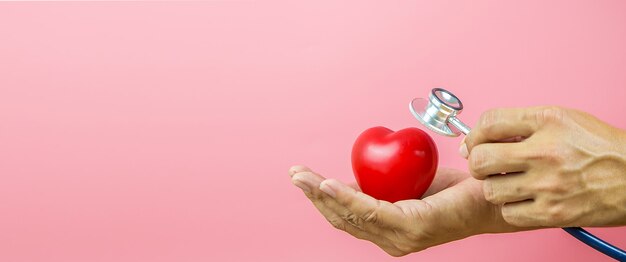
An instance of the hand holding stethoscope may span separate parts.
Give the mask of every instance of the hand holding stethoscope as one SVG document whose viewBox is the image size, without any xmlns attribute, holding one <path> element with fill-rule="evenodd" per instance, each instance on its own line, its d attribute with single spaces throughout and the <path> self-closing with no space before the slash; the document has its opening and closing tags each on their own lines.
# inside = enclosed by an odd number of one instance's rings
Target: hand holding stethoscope
<svg viewBox="0 0 626 262">
<path fill-rule="evenodd" d="M 456 116 L 464 109 L 461 101 L 453 94 L 443 89 L 438 88 L 432 90 L 428 100 L 419 98 L 412 101 L 409 108 L 416 118 L 430 130 L 446 136 L 457 136 L 461 133 L 468 135 L 460 151 L 469 161 L 469 168 L 473 177 L 483 181 L 483 192 L 486 200 L 501 207 L 502 217 L 510 224 L 522 227 L 561 227 L 578 239 L 609 256 L 622 261 L 626 260 L 626 252 L 607 243 L 576 226 L 605 226 L 626 225 L 626 135 L 623 131 L 613 127 L 584 112 L 557 107 L 540 107 L 520 109 L 499 109 L 489 111 L 483 114 L 472 132 Z"/>
<path fill-rule="evenodd" d="M 431 185 L 421 199 L 404 200 L 393 203 L 376 199 L 361 192 L 356 184 L 346 185 L 334 179 L 328 179 L 304 166 L 294 166 L 289 171 L 292 183 L 299 187 L 320 212 L 335 228 L 345 231 L 355 237 L 372 242 L 391 255 L 400 256 L 477 234 L 514 232 L 536 229 L 541 227 L 626 225 L 624 185 L 625 153 L 618 153 L 615 148 L 626 148 L 626 134 L 584 113 L 560 108 L 540 108 L 490 111 L 484 115 L 472 132 L 456 116 L 464 108 L 457 97 L 442 89 L 434 89 L 428 100 L 413 100 L 411 110 L 420 121 L 437 133 L 450 136 L 470 133 L 466 139 L 471 172 L 478 180 L 461 171 L 440 167 Z M 600 240 L 580 228 L 564 228 L 567 232 L 600 251 L 616 259 L 626 261 L 626 256 L 623 251 Z M 515 143 L 493 143 L 498 140 L 522 135 L 527 140 Z M 580 185 L 586 186 L 588 190 L 581 190 Z M 483 188 L 488 189 L 486 198 Z M 610 195 L 601 195 L 601 190 Z M 551 205 L 558 207 L 550 210 Z"/>
</svg>

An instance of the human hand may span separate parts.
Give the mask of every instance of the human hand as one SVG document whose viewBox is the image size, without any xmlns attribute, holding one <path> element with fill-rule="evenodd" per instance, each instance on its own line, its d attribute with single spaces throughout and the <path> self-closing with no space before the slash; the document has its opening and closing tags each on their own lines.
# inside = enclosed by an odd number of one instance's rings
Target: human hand
<svg viewBox="0 0 626 262">
<path fill-rule="evenodd" d="M 460 171 L 449 169 L 438 169 L 435 179 L 422 200 L 406 200 L 393 203 L 375 199 L 361 192 L 356 185 L 347 186 L 334 179 L 327 179 L 303 166 L 294 166 L 289 171 L 293 184 L 301 188 L 305 194 L 332 225 L 336 228 L 347 232 L 355 237 L 372 242 L 392 256 L 401 256 L 437 245 L 478 234 L 520 231 L 525 229 L 509 225 L 501 218 L 499 207 L 486 201 L 482 195 L 481 182 Z"/>
<path fill-rule="evenodd" d="M 584 112 L 557 107 L 532 107 L 534 108 L 498 109 L 485 112 L 468 136 L 461 148 L 462 155 L 469 156 L 469 170 L 476 179 L 483 180 L 483 190 L 485 198 L 493 204 L 502 205 L 501 214 L 508 223 L 518 226 L 545 226 L 554 227 L 626 225 L 626 136 L 623 131 L 613 127 Z M 497 142 L 508 139 L 509 142 Z"/>
</svg>

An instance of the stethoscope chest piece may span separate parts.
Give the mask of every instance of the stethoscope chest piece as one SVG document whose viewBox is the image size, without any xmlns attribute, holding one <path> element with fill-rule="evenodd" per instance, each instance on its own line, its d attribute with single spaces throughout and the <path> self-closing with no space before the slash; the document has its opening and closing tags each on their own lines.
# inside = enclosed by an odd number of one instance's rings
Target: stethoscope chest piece
<svg viewBox="0 0 626 262">
<path fill-rule="evenodd" d="M 450 92 L 441 88 L 434 88 L 427 99 L 421 98 L 416 98 L 411 101 L 409 105 L 409 108 L 411 112 L 418 121 L 426 127 L 434 132 L 444 136 L 455 137 L 460 135 L 469 133 L 470 129 L 467 125 L 463 124 L 456 116 L 461 113 L 463 109 L 463 105 L 460 99 Z"/>
</svg>

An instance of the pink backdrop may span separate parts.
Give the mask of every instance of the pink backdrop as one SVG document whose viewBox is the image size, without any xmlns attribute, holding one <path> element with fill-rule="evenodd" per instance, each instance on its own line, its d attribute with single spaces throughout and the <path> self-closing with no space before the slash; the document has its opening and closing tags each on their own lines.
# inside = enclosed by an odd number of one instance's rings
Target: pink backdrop
<svg viewBox="0 0 626 262">
<path fill-rule="evenodd" d="M 621 128 L 626 128 L 626 51 L 626 1 L 610 1 L 437 1 L 263 2 L 259 1 L 187 3 L 1 3 L 0 13 L 0 261 L 455 261 L 459 260 L 508 261 L 560 260 L 601 261 L 607 259 L 557 229 L 513 234 L 476 236 L 395 260 L 374 246 L 333 229 L 288 179 L 287 170 L 292 164 L 304 163 L 325 174 L 345 181 L 352 179 L 349 159 L 351 143 L 362 130 L 379 124 L 395 129 L 418 125 L 406 108 L 409 100 L 439 86 L 449 88 L 462 98 L 467 108 L 462 118 L 472 125 L 483 110 L 494 107 L 554 104 L 584 109 Z M 435 136 L 441 155 L 441 164 L 465 169 L 465 162 L 456 155 L 458 140 Z M 626 248 L 626 228 L 590 230 Z"/>
</svg>

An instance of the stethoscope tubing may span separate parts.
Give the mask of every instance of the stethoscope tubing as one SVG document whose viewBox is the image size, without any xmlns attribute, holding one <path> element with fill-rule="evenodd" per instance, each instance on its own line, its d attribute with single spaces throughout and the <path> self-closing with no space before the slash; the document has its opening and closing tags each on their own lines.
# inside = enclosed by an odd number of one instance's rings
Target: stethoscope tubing
<svg viewBox="0 0 626 262">
<path fill-rule="evenodd" d="M 619 261 L 626 261 L 626 252 L 623 250 L 599 238 L 580 227 L 569 227 L 565 228 L 561 228 L 571 235 L 587 245 L 604 254 Z"/>
</svg>

